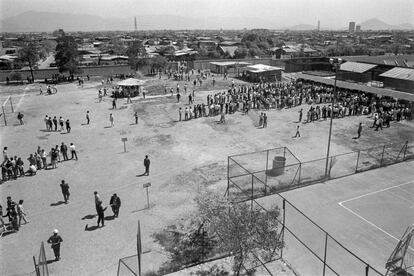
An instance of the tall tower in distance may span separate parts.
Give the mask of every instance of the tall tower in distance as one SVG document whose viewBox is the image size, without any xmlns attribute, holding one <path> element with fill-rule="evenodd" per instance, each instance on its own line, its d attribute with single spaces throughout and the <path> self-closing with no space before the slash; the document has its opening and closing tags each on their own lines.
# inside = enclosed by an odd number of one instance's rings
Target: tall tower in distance
<svg viewBox="0 0 414 276">
<path fill-rule="evenodd" d="M 134 18 L 134 30 L 136 34 L 137 32 L 137 20 L 135 16 Z"/>
<path fill-rule="evenodd" d="M 320 32 L 320 20 L 318 20 L 317 31 Z"/>
<path fill-rule="evenodd" d="M 354 22 L 349 22 L 349 33 L 354 33 L 355 31 L 355 27 L 356 23 Z"/>
</svg>

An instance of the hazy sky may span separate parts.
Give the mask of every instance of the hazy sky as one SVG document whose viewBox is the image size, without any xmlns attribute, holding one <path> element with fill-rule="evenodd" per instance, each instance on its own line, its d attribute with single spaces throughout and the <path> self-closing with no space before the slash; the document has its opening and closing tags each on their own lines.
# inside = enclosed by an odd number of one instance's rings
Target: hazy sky
<svg viewBox="0 0 414 276">
<path fill-rule="evenodd" d="M 376 17 L 390 24 L 414 23 L 414 0 L 237 0 L 105 0 L 0 0 L 1 18 L 10 17 L 29 10 L 98 15 L 105 17 L 129 17 L 142 14 L 161 14 L 178 15 L 192 17 L 214 16 L 249 17 L 257 17 L 273 21 L 282 26 L 288 26 L 302 23 L 316 25 L 319 18 L 322 26 L 345 27 L 349 21 L 361 22 L 371 18 Z"/>
</svg>

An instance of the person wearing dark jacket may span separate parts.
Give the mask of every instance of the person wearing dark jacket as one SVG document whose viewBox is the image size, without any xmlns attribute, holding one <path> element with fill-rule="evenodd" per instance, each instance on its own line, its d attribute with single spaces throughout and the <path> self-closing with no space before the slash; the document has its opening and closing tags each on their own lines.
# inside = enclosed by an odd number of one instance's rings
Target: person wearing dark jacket
<svg viewBox="0 0 414 276">
<path fill-rule="evenodd" d="M 110 201 L 109 203 L 112 209 L 114 216 L 114 217 L 118 217 L 119 213 L 119 210 L 121 205 L 121 201 L 119 197 L 118 197 L 116 193 L 114 193 L 110 199 Z"/>
<path fill-rule="evenodd" d="M 59 234 L 58 236 L 58 231 L 56 228 L 53 232 L 53 234 L 47 241 L 47 243 L 51 244 L 51 248 L 53 249 L 56 261 L 60 260 L 60 245 L 63 240 Z"/>
<path fill-rule="evenodd" d="M 145 171 L 145 175 L 147 175 L 148 177 L 149 173 L 150 161 L 148 157 L 148 155 L 146 155 L 144 161 Z"/>
</svg>

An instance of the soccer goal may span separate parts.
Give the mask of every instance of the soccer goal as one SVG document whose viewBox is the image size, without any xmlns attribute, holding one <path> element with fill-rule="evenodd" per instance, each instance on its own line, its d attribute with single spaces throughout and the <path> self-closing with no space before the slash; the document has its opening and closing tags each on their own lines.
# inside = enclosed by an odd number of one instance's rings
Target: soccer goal
<svg viewBox="0 0 414 276">
<path fill-rule="evenodd" d="M 2 108 L 0 116 L 1 121 L 6 127 L 9 123 L 10 126 L 13 116 L 14 118 L 14 111 L 13 98 L 10 96 L 8 96 L 4 101 L 2 105 Z"/>
</svg>

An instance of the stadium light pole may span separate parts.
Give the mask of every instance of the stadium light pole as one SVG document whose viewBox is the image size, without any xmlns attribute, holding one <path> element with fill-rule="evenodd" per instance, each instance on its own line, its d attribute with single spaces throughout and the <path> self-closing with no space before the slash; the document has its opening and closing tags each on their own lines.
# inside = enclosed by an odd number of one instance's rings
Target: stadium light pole
<svg viewBox="0 0 414 276">
<path fill-rule="evenodd" d="M 342 64 L 342 59 L 340 58 L 330 58 L 329 62 L 332 64 L 335 71 L 334 89 L 333 94 L 331 105 L 330 119 L 330 123 L 328 140 L 327 153 L 325 171 L 325 175 L 326 179 L 328 177 L 329 169 L 328 170 L 329 165 L 330 149 L 332 130 L 333 118 L 333 113 L 334 105 L 336 97 L 337 83 L 337 76 L 338 70 L 340 67 L 341 62 Z"/>
</svg>

